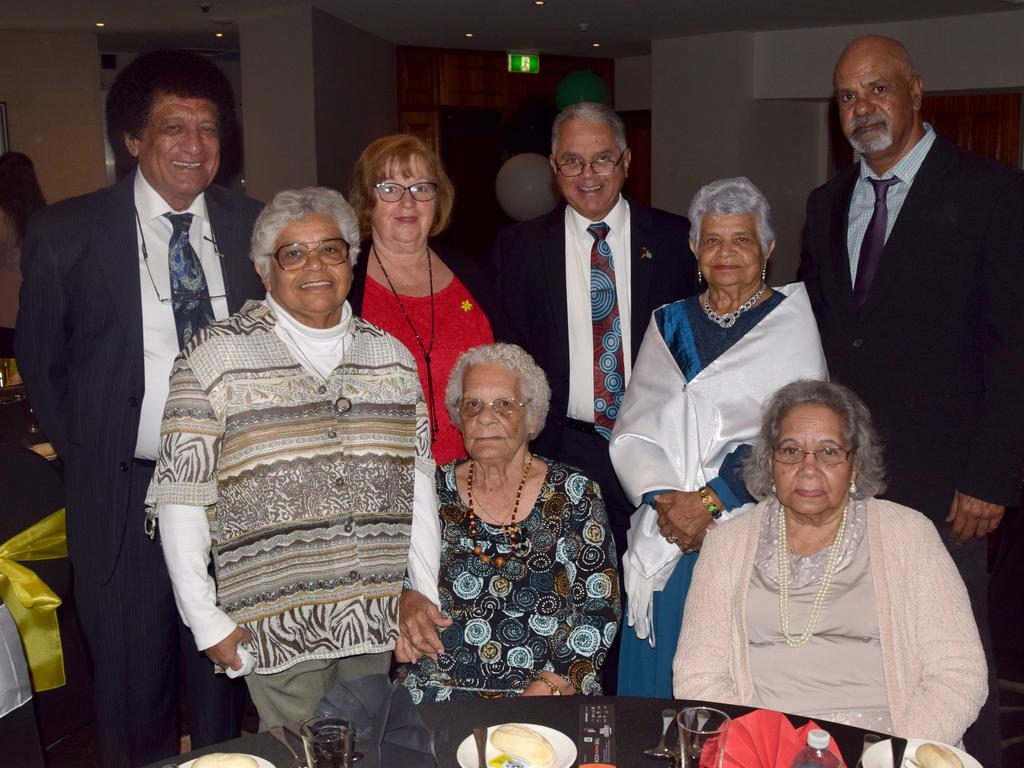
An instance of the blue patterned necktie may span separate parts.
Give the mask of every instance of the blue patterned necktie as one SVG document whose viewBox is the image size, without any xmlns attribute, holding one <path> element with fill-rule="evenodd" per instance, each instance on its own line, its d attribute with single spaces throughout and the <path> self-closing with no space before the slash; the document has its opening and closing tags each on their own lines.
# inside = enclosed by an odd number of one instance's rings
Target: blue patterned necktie
<svg viewBox="0 0 1024 768">
<path fill-rule="evenodd" d="M 189 241 L 189 230 L 193 217 L 191 213 L 178 214 L 166 213 L 166 217 L 171 221 L 173 229 L 169 244 L 169 266 L 172 304 L 179 344 L 182 349 L 197 332 L 215 319 L 206 279 L 199 257 Z"/>
<path fill-rule="evenodd" d="M 610 229 L 603 221 L 589 226 L 587 231 L 595 239 L 591 251 L 591 279 L 590 283 L 594 354 L 595 430 L 608 440 L 621 406 L 624 389 L 624 372 L 621 329 L 616 290 L 614 261 L 610 246 L 606 239 Z"/>
</svg>

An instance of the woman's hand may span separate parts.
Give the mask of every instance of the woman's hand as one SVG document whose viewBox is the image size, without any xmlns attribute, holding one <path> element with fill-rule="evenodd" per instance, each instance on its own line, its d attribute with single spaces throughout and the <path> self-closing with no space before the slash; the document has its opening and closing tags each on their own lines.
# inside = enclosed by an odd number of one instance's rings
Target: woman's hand
<svg viewBox="0 0 1024 768">
<path fill-rule="evenodd" d="M 216 644 L 203 651 L 214 663 L 223 668 L 237 670 L 243 666 L 242 661 L 238 654 L 238 648 L 239 644 L 253 643 L 253 638 L 249 630 L 239 625 L 227 636 Z"/>
<path fill-rule="evenodd" d="M 452 620 L 443 616 L 436 605 L 421 593 L 411 589 L 404 589 L 400 598 L 399 617 L 400 639 L 395 648 L 395 659 L 401 663 L 412 663 L 424 655 L 436 661 L 439 653 L 443 652 L 444 647 L 438 634 L 438 629 L 451 626 Z"/>
<path fill-rule="evenodd" d="M 567 696 L 576 694 L 576 688 L 572 685 L 561 676 L 553 673 L 544 671 L 538 674 L 536 679 L 522 692 L 521 696 L 554 696 L 552 685 L 560 691 L 560 695 Z"/>
<path fill-rule="evenodd" d="M 675 537 L 675 542 L 683 552 L 688 553 L 698 550 L 701 546 L 707 529 L 713 524 L 713 519 L 701 500 L 700 493 L 675 491 L 654 495 L 655 509 L 658 515 L 658 525 L 663 536 L 671 541 L 671 537 Z M 709 490 L 715 503 L 721 508 L 721 503 L 716 494 Z"/>
</svg>

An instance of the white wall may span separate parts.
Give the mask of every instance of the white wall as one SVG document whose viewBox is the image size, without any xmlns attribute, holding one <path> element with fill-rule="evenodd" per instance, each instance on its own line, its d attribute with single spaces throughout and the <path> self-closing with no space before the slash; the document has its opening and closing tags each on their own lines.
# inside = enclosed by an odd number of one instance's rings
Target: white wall
<svg viewBox="0 0 1024 768">
<path fill-rule="evenodd" d="M 827 103 L 831 95 L 831 76 L 836 58 L 847 43 L 859 34 L 876 33 L 892 35 L 907 44 L 928 91 L 1024 89 L 1024 10 L 897 23 L 748 33 L 730 33 L 661 40 L 652 42 L 653 204 L 683 214 L 698 186 L 725 175 L 747 175 L 763 189 L 772 205 L 778 243 L 772 277 L 778 283 L 795 277 L 807 193 L 827 179 Z"/>
<path fill-rule="evenodd" d="M 651 106 L 652 82 L 651 74 L 652 56 L 645 56 L 623 57 L 615 60 L 614 65 L 615 103 L 614 107 L 615 111 L 649 110 Z"/>
<path fill-rule="evenodd" d="M 278 190 L 312 185 L 317 183 L 312 30 L 312 9 L 308 4 L 275 9 L 240 21 L 239 32 L 241 53 L 242 113 L 246 191 L 249 196 L 268 202 Z"/>
<path fill-rule="evenodd" d="M 49 33 L 0 30 L 0 100 L 7 104 L 10 149 L 24 153 L 32 159 L 46 200 L 51 203 L 64 198 L 92 191 L 105 185 L 102 104 L 100 89 L 100 63 L 96 34 Z"/>
</svg>

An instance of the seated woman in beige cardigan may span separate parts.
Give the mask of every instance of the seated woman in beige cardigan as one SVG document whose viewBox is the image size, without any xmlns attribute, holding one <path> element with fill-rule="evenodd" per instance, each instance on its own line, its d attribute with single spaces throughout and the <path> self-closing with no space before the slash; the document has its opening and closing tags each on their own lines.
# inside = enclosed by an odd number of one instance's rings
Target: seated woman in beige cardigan
<svg viewBox="0 0 1024 768">
<path fill-rule="evenodd" d="M 673 689 L 677 698 L 718 701 L 775 709 L 902 735 L 958 743 L 986 699 L 987 677 L 984 655 L 965 587 L 933 524 L 917 511 L 873 497 L 883 491 L 881 450 L 866 407 L 853 392 L 835 383 L 801 380 L 779 389 L 765 405 L 762 428 L 744 475 L 750 492 L 761 501 L 754 511 L 713 528 L 706 537 L 683 614 L 682 631 L 673 665 Z"/>
</svg>

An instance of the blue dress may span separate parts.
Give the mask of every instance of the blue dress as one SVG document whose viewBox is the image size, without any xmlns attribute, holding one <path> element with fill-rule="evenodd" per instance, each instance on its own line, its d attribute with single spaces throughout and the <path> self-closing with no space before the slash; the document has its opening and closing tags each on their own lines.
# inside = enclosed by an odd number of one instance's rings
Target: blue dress
<svg viewBox="0 0 1024 768">
<path fill-rule="evenodd" d="M 653 594 L 653 625 L 656 644 L 652 649 L 648 638 L 641 639 L 627 623 L 623 623 L 618 672 L 618 695 L 672 698 L 672 664 L 681 627 L 683 608 L 698 554 L 682 555 L 664 589 Z M 777 291 L 758 306 L 742 314 L 731 328 L 724 329 L 708 319 L 702 309 L 700 295 L 661 307 L 653 313 L 660 332 L 687 382 L 693 380 L 703 369 L 737 342 L 786 297 Z M 743 445 L 727 456 L 719 470 L 719 475 L 708 484 L 718 495 L 726 509 L 730 510 L 753 501 L 742 481 L 742 466 L 751 446 Z M 653 505 L 652 497 L 660 491 L 654 491 L 644 495 L 644 500 Z"/>
</svg>

